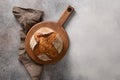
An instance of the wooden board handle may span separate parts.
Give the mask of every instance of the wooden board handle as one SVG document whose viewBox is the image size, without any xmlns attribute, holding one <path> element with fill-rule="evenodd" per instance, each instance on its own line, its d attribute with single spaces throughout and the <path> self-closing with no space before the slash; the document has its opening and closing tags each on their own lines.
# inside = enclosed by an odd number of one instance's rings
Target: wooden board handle
<svg viewBox="0 0 120 80">
<path fill-rule="evenodd" d="M 63 26 L 64 24 L 67 20 L 74 10 L 74 8 L 73 7 L 69 5 L 65 10 L 60 18 L 57 23 L 58 25 Z"/>
</svg>

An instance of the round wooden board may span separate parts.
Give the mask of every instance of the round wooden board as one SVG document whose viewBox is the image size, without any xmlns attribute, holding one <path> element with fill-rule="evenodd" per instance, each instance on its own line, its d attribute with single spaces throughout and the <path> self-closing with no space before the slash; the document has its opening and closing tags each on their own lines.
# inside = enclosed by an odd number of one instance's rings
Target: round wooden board
<svg viewBox="0 0 120 80">
<path fill-rule="evenodd" d="M 48 64 L 52 63 L 53 64 L 57 62 L 63 57 L 65 56 L 63 55 L 65 55 L 67 50 L 69 46 L 69 41 L 68 36 L 66 32 L 63 28 L 63 27 L 54 22 L 42 22 L 40 23 L 39 23 L 33 26 L 29 31 L 26 37 L 25 43 L 26 49 L 26 50 L 28 54 L 32 60 L 39 64 Z M 43 28 L 47 27 L 45 28 L 50 28 L 51 29 L 59 34 L 63 42 L 63 48 L 61 52 L 58 57 L 57 57 L 53 59 L 48 61 L 44 61 L 40 60 L 37 56 L 35 56 L 30 46 L 30 42 L 31 38 L 34 34 L 35 32 L 41 28 L 45 27 Z"/>
</svg>

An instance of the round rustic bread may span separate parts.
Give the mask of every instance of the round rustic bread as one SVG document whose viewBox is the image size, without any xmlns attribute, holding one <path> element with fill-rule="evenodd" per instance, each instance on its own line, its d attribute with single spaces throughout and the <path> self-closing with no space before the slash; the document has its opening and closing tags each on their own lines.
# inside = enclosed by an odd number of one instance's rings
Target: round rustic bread
<svg viewBox="0 0 120 80">
<path fill-rule="evenodd" d="M 39 28 L 41 29 L 37 30 L 31 38 L 30 42 L 30 46 L 33 51 L 34 54 L 42 61 L 49 61 L 59 56 L 60 52 L 61 52 L 63 47 L 63 43 L 61 38 L 58 33 L 57 33 L 51 29 L 47 28 Z"/>
</svg>

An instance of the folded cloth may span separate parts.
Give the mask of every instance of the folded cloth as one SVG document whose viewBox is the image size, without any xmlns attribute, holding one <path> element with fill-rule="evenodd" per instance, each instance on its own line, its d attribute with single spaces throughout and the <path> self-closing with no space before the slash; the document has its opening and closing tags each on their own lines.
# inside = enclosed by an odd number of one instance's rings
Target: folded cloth
<svg viewBox="0 0 120 80">
<path fill-rule="evenodd" d="M 26 34 L 32 26 L 37 23 L 42 21 L 43 17 L 43 11 L 31 9 L 29 8 L 25 9 L 27 8 L 16 7 L 13 7 L 13 13 L 16 18 L 21 25 L 22 25 L 23 29 L 25 32 Z"/>
<path fill-rule="evenodd" d="M 14 7 L 13 8 L 13 14 L 17 20 L 22 26 L 22 29 L 20 31 L 20 37 L 21 43 L 19 49 L 19 58 L 18 58 L 21 63 L 22 61 L 22 65 L 23 64 L 30 75 L 32 80 L 39 80 L 40 78 L 41 73 L 43 68 L 43 65 L 40 65 L 36 63 L 28 57 L 27 53 L 25 49 L 25 38 L 27 33 L 33 25 L 37 23 L 42 21 L 43 17 L 43 13 L 44 15 L 43 11 L 31 9 L 30 8 L 26 9 L 28 8 Z"/>
</svg>

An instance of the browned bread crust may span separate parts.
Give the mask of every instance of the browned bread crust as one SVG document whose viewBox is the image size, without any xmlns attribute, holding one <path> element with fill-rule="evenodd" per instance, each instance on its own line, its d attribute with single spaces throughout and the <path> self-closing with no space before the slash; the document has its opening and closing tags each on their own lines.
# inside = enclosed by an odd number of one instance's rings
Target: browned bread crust
<svg viewBox="0 0 120 80">
<path fill-rule="evenodd" d="M 56 38 L 57 33 L 56 32 L 52 32 L 47 34 L 36 33 L 34 36 L 36 41 L 37 41 L 37 45 L 35 46 L 33 51 L 36 56 L 37 54 L 37 56 L 42 54 L 46 54 L 49 58 L 54 58 L 58 56 L 58 52 L 56 48 L 54 47 L 53 42 Z"/>
</svg>

